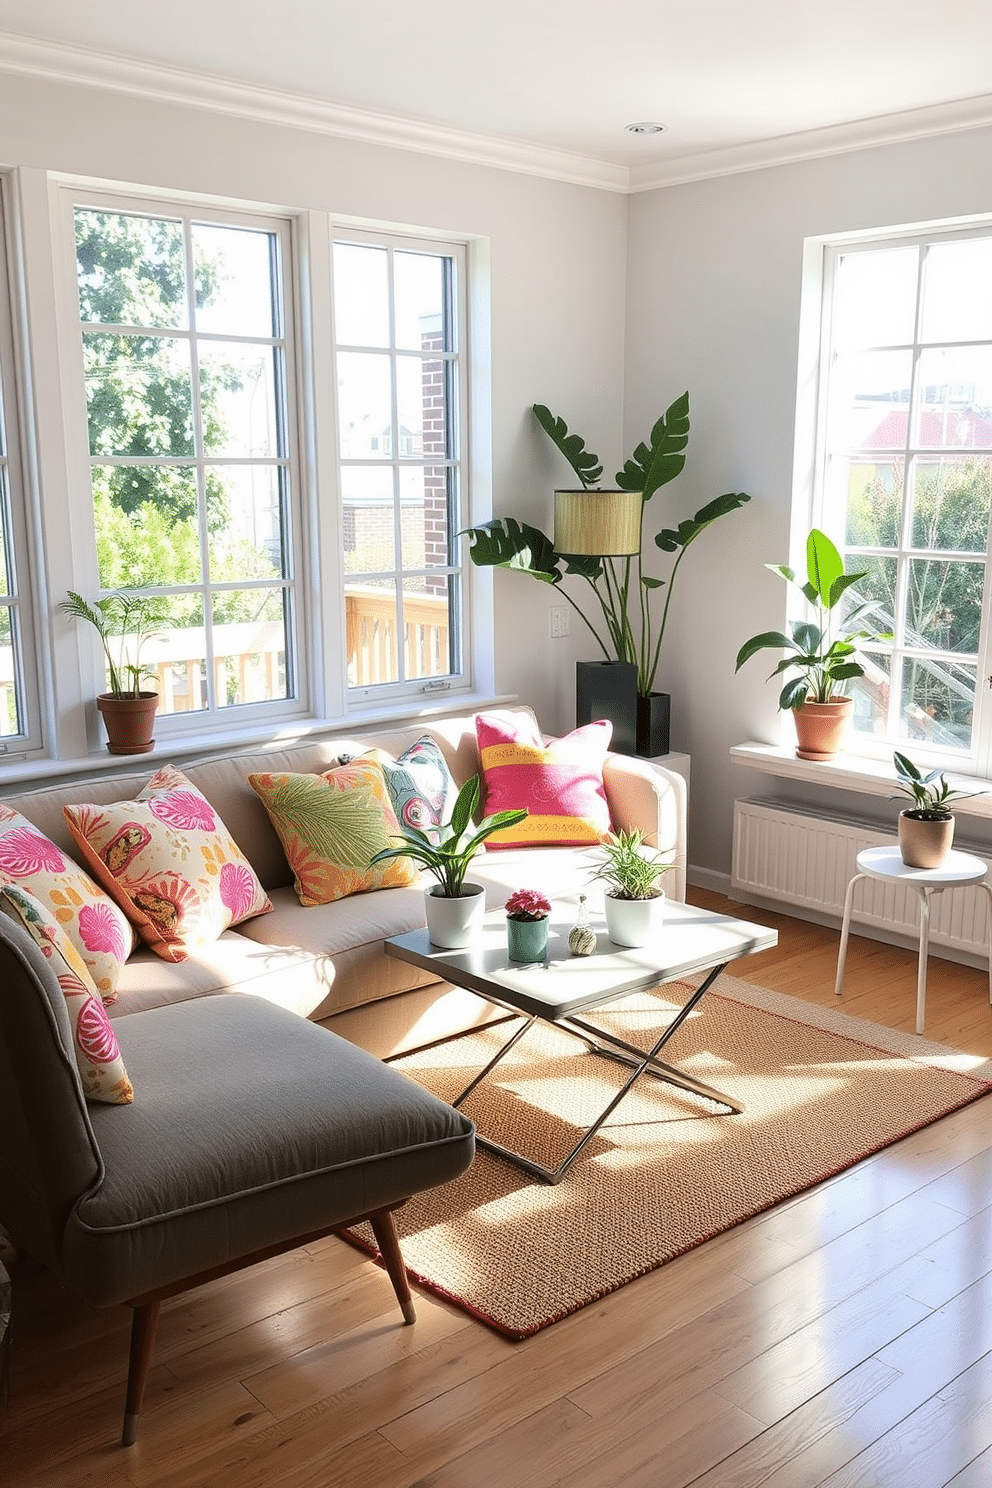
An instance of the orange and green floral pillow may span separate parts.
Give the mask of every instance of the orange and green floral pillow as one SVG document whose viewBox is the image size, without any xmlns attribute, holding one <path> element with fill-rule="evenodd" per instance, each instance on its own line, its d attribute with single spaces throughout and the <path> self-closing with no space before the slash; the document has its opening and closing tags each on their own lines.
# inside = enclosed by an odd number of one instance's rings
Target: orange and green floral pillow
<svg viewBox="0 0 992 1488">
<path fill-rule="evenodd" d="M 80 955 L 101 997 L 107 1002 L 114 1001 L 121 971 L 136 942 L 130 922 L 115 901 L 85 872 L 19 812 L 0 803 L 0 884 L 22 884 L 53 915 Z"/>
<path fill-rule="evenodd" d="M 411 859 L 399 858 L 372 866 L 371 859 L 382 849 L 396 846 L 401 835 L 380 764 L 366 756 L 315 775 L 279 773 L 249 775 L 249 782 L 260 798 L 279 837 L 295 879 L 296 892 L 303 906 L 324 904 L 360 892 L 404 886 L 416 882 L 418 872 Z"/>
<path fill-rule="evenodd" d="M 183 961 L 191 949 L 215 941 L 225 929 L 273 908 L 253 869 L 208 801 L 180 770 L 166 765 L 154 774 L 134 802 L 64 807 L 65 819 L 87 865 L 122 907 L 148 945 L 166 960 Z"/>
<path fill-rule="evenodd" d="M 94 1101 L 112 1104 L 132 1104 L 134 1092 L 122 1058 L 114 1029 L 84 962 L 66 931 L 36 897 L 20 885 L 8 884 L 0 889 L 0 907 L 24 926 L 51 965 L 64 995 L 72 1032 L 76 1063 L 85 1096 Z"/>
</svg>

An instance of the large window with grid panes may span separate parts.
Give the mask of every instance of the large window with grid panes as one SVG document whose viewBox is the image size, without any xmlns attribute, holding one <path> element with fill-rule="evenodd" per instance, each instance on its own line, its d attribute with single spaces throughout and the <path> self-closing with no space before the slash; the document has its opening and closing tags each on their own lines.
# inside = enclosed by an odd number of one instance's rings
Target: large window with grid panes
<svg viewBox="0 0 992 1488">
<path fill-rule="evenodd" d="M 876 634 L 891 633 L 891 641 L 866 647 L 866 675 L 854 683 L 855 711 L 851 748 L 869 755 L 891 755 L 893 748 L 958 769 L 988 774 L 992 768 L 990 534 L 992 499 L 992 225 L 986 224 L 839 240 L 823 245 L 822 316 L 813 518 L 833 536 L 845 554 L 847 571 L 866 573 L 856 590 L 872 605 L 867 624 Z"/>
</svg>

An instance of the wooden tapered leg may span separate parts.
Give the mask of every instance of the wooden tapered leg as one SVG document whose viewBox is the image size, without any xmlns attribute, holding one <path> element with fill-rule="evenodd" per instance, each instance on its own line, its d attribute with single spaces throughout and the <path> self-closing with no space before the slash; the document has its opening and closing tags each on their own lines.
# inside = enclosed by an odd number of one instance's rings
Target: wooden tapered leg
<svg viewBox="0 0 992 1488">
<path fill-rule="evenodd" d="M 387 1209 L 371 1215 L 369 1219 L 384 1265 L 392 1283 L 405 1322 L 412 1325 L 416 1320 L 416 1314 L 406 1269 L 401 1253 L 392 1213 Z"/>
<path fill-rule="evenodd" d="M 138 1420 L 149 1370 L 153 1345 L 161 1304 L 159 1299 L 134 1306 L 131 1336 L 128 1382 L 121 1445 L 127 1447 L 136 1440 Z"/>
</svg>

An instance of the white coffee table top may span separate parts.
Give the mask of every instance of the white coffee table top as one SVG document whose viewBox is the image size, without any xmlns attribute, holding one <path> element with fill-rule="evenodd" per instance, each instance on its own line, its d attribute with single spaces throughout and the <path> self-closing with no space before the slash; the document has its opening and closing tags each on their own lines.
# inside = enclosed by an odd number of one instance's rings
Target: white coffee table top
<svg viewBox="0 0 992 1488">
<path fill-rule="evenodd" d="M 670 900 L 666 906 L 665 923 L 655 943 L 642 948 L 622 948 L 609 941 L 602 916 L 592 902 L 588 921 L 598 937 L 595 951 L 588 957 L 573 956 L 566 940 L 578 914 L 575 900 L 554 906 L 549 929 L 548 961 L 518 965 L 508 960 L 504 911 L 498 909 L 487 914 L 482 935 L 477 944 L 463 950 L 448 950 L 431 945 L 425 928 L 386 940 L 386 953 L 434 972 L 447 981 L 552 1021 L 640 990 L 776 946 L 777 930 Z"/>
</svg>

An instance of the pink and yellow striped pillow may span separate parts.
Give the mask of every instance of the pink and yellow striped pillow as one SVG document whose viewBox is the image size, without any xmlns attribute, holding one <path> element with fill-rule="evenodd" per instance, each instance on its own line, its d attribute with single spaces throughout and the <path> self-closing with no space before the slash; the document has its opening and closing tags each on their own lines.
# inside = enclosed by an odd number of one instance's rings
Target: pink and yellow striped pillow
<svg viewBox="0 0 992 1488">
<path fill-rule="evenodd" d="M 487 816 L 499 811 L 526 808 L 529 815 L 516 825 L 496 832 L 487 839 L 487 847 L 497 849 L 510 847 L 597 844 L 612 830 L 603 782 L 603 767 L 612 732 L 612 724 L 604 720 L 585 725 L 545 745 L 534 721 L 522 715 L 491 713 L 476 716 L 476 730 L 484 787 L 484 811 Z"/>
</svg>

